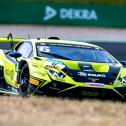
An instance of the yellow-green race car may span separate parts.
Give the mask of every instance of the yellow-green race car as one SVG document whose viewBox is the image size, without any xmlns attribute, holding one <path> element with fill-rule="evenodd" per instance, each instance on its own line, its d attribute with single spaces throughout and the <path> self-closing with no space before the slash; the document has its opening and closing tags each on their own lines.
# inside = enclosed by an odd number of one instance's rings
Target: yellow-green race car
<svg viewBox="0 0 126 126">
<path fill-rule="evenodd" d="M 34 94 L 38 95 L 49 96 L 74 97 L 80 98 L 87 97 L 109 98 L 116 99 L 125 99 L 126 95 L 126 68 L 120 63 L 111 55 L 105 50 L 98 46 L 83 42 L 60 40 L 56 38 L 50 39 L 43 39 L 37 38 L 39 39 L 30 39 L 21 41 L 15 46 L 13 50 L 8 51 L 0 50 L 0 92 L 2 93 L 15 94 L 25 96 L 34 95 Z"/>
</svg>

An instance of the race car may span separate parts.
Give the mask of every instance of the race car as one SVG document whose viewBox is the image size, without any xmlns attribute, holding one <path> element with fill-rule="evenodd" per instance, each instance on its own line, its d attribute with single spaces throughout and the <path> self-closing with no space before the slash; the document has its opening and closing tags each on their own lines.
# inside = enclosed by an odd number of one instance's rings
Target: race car
<svg viewBox="0 0 126 126">
<path fill-rule="evenodd" d="M 118 61 L 110 54 L 102 48 L 98 46 L 91 44 L 83 42 L 74 41 L 60 40 L 54 37 L 55 38 L 41 39 L 40 38 L 34 39 L 30 39 L 21 41 L 15 46 L 13 50 L 5 51 L 0 49 L 0 92 L 2 93 L 15 94 L 23 96 L 39 95 L 46 96 L 74 97 L 82 98 L 85 97 L 111 98 L 114 99 L 126 99 L 126 73 L 125 62 L 122 61 L 123 65 Z"/>
</svg>

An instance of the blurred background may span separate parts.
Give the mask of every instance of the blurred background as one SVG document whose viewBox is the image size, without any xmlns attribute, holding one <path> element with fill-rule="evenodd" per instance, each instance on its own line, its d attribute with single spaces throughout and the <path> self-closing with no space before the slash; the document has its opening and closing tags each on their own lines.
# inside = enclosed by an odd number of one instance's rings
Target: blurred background
<svg viewBox="0 0 126 126">
<path fill-rule="evenodd" d="M 0 37 L 7 37 L 9 33 L 13 33 L 13 37 L 20 38 L 24 38 L 28 39 L 29 34 L 31 38 L 35 38 L 39 37 L 43 38 L 47 38 L 51 36 L 56 36 L 62 39 L 84 41 L 92 43 L 99 45 L 105 49 L 109 52 L 115 57 L 119 60 L 126 60 L 126 0 L 0 0 Z M 0 126 L 107 126 L 125 126 L 126 118 L 126 107 L 125 102 L 107 101 L 99 101 L 91 99 L 85 99 L 81 101 L 75 100 L 60 99 L 56 98 L 38 97 L 30 97 L 26 98 L 16 97 L 12 97 L 0 96 Z M 6 49 L 10 49 L 10 44 L 6 42 L 0 42 L 0 48 Z"/>
<path fill-rule="evenodd" d="M 10 33 L 12 33 L 14 37 L 19 38 L 28 38 L 28 33 L 31 38 L 35 38 L 39 37 L 43 38 L 47 38 L 51 36 L 56 36 L 62 39 L 73 40 L 84 41 L 93 43 L 101 46 L 108 51 L 115 57 L 120 60 L 126 60 L 126 4 L 126 0 L 45 0 L 0 0 L 0 36 L 6 36 Z M 9 46 L 5 45 L 1 44 L 1 48 L 8 48 Z"/>
</svg>

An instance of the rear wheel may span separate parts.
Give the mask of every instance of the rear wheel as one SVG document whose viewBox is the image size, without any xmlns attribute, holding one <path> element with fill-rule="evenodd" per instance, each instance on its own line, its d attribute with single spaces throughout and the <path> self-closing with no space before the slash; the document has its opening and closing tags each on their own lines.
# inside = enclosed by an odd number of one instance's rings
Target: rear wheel
<svg viewBox="0 0 126 126">
<path fill-rule="evenodd" d="M 29 88 L 30 87 L 29 84 L 29 79 L 30 79 L 29 75 L 29 71 L 28 64 L 25 64 L 21 70 L 21 72 L 19 78 L 19 87 L 20 95 L 22 96 L 26 96 L 30 95 Z"/>
</svg>

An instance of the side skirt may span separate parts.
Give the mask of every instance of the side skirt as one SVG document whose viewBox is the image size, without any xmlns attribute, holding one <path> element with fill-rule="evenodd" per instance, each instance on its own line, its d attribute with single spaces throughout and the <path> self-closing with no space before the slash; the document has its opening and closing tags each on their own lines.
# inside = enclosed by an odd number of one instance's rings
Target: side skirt
<svg viewBox="0 0 126 126">
<path fill-rule="evenodd" d="M 8 85 L 4 79 L 5 78 L 0 78 L 0 94 L 3 95 L 19 95 L 19 93 L 18 89 L 10 85 Z"/>
</svg>

